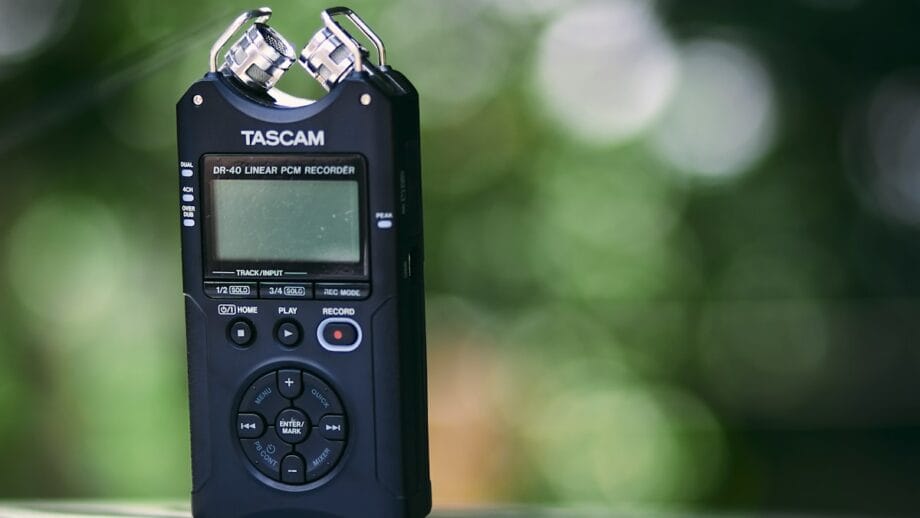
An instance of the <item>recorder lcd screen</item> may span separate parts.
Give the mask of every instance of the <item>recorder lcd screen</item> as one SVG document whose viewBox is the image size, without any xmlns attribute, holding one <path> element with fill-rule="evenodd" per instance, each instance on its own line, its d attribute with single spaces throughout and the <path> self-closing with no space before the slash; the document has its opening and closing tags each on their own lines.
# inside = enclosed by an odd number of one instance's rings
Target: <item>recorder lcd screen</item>
<svg viewBox="0 0 920 518">
<path fill-rule="evenodd" d="M 361 248 L 359 198 L 359 184 L 353 180 L 305 180 L 289 181 L 248 179 L 244 180 L 214 179 L 211 187 L 212 219 L 215 260 L 231 262 L 352 263 L 361 261 Z"/>
</svg>

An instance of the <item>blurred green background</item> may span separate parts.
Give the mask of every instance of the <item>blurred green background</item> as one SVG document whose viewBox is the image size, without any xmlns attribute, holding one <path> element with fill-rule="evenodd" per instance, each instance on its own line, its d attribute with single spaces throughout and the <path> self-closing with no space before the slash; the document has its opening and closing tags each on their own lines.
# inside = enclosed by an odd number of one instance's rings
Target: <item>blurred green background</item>
<svg viewBox="0 0 920 518">
<path fill-rule="evenodd" d="M 920 4 L 842 0 L 737 1 L 363 0 L 349 3 L 385 38 L 393 65 L 413 80 L 421 92 L 426 222 L 432 470 L 436 504 L 520 503 L 895 514 L 916 513 L 920 483 L 920 268 Z M 0 195 L 0 450 L 0 497 L 185 498 L 189 485 L 184 326 L 180 292 L 174 104 L 184 90 L 206 71 L 208 46 L 238 12 L 258 5 L 237 1 L 0 0 L 0 153 L 4 180 Z M 276 1 L 272 24 L 299 48 L 319 26 L 320 2 Z M 319 94 L 311 79 L 295 66 L 280 86 L 301 95 Z"/>
</svg>

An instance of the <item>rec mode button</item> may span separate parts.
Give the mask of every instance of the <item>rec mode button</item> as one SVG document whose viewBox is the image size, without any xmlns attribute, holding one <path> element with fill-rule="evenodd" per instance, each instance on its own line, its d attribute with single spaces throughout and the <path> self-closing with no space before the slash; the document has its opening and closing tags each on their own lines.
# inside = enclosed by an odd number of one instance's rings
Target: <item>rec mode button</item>
<svg viewBox="0 0 920 518">
<path fill-rule="evenodd" d="M 253 282 L 204 282 L 204 291 L 207 296 L 211 298 L 244 299 L 257 298 L 258 293 L 256 288 L 257 284 Z"/>
<path fill-rule="evenodd" d="M 349 300 L 364 299 L 368 297 L 370 292 L 370 288 L 369 284 L 363 283 L 350 284 L 328 283 L 317 283 L 315 287 L 315 298 L 327 300 Z"/>
<path fill-rule="evenodd" d="M 259 286 L 259 294 L 260 298 L 271 299 L 277 298 L 284 299 L 309 299 L 313 298 L 313 286 L 309 283 L 285 283 L 263 282 Z"/>
</svg>

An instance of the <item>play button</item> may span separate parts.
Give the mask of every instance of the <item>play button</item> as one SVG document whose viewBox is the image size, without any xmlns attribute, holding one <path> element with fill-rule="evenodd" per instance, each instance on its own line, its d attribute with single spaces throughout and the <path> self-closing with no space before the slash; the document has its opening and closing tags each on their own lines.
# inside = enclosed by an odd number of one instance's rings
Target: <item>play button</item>
<svg viewBox="0 0 920 518">
<path fill-rule="evenodd" d="M 294 346 L 298 344 L 300 340 L 301 332 L 298 324 L 292 321 L 283 321 L 278 326 L 276 330 L 276 337 L 279 342 L 287 346 Z"/>
</svg>

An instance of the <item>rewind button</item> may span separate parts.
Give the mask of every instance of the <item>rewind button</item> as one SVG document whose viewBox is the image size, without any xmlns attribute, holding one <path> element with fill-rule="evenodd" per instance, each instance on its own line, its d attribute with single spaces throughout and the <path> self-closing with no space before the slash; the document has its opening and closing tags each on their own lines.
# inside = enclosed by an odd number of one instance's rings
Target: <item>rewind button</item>
<svg viewBox="0 0 920 518">
<path fill-rule="evenodd" d="M 239 438 L 259 438 L 264 432 L 265 427 L 262 417 L 257 414 L 245 413 L 239 413 L 237 421 L 237 433 Z"/>
</svg>

